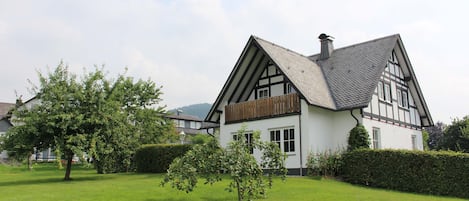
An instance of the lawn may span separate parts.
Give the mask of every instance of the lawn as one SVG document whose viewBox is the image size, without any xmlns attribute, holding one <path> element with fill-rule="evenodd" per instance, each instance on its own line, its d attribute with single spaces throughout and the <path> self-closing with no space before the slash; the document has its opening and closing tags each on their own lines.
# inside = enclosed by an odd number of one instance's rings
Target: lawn
<svg viewBox="0 0 469 201">
<path fill-rule="evenodd" d="M 164 187 L 159 185 L 163 177 L 163 174 L 140 174 L 132 173 L 99 175 L 92 169 L 74 166 L 72 170 L 73 181 L 63 182 L 64 170 L 58 170 L 51 164 L 39 164 L 34 167 L 33 171 L 26 170 L 24 166 L 20 167 L 15 167 L 0 165 L 0 200 L 96 200 L 133 200 L 152 201 L 167 200 L 171 201 L 198 200 L 237 200 L 236 193 L 230 193 L 224 190 L 230 180 L 226 179 L 212 186 L 204 185 L 202 180 L 194 192 L 188 194 L 172 189 L 169 185 Z M 422 195 L 367 188 L 327 179 L 314 179 L 306 177 L 288 177 L 284 183 L 279 179 L 275 180 L 273 188 L 268 191 L 268 198 L 263 200 L 296 200 L 318 200 L 325 201 L 330 200 L 385 201 L 403 200 L 412 201 L 425 201 L 432 200 L 455 201 L 460 199 Z"/>
</svg>

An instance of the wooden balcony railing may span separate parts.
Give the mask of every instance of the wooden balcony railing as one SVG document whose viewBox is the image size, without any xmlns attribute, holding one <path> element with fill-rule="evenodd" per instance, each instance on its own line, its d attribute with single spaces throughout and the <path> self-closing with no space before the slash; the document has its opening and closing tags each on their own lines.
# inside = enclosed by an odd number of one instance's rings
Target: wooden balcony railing
<svg viewBox="0 0 469 201">
<path fill-rule="evenodd" d="M 286 95 L 267 98 L 227 105 L 225 107 L 225 123 L 236 122 L 246 120 L 251 120 L 255 119 L 271 117 L 288 114 L 299 113 L 300 111 L 300 105 L 299 98 L 296 93 Z"/>
</svg>

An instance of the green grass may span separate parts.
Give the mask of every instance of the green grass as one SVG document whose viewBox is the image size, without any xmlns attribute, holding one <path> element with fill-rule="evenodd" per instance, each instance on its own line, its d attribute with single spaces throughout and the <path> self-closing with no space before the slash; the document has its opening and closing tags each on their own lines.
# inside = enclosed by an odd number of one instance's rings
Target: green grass
<svg viewBox="0 0 469 201">
<path fill-rule="evenodd" d="M 222 200 L 237 200 L 236 193 L 230 193 L 224 190 L 230 180 L 226 179 L 212 186 L 203 184 L 202 179 L 194 192 L 188 194 L 173 189 L 168 185 L 164 187 L 159 186 L 163 176 L 162 174 L 138 174 L 134 173 L 98 175 L 93 169 L 89 169 L 78 166 L 74 166 L 72 170 L 73 181 L 65 182 L 62 179 L 64 175 L 64 170 L 58 170 L 51 164 L 41 164 L 35 166 L 32 172 L 23 167 L 15 167 L 0 165 L 0 200 L 106 200 L 117 200 L 168 201 L 201 200 L 215 201 Z M 288 200 L 306 200 L 311 201 L 318 200 L 325 201 L 329 200 L 360 201 L 392 201 L 396 200 L 419 201 L 439 200 L 448 201 L 461 199 L 421 195 L 361 187 L 328 179 L 314 179 L 306 177 L 289 177 L 284 183 L 279 179 L 275 180 L 273 188 L 268 191 L 268 198 L 263 200 L 283 201 Z"/>
</svg>

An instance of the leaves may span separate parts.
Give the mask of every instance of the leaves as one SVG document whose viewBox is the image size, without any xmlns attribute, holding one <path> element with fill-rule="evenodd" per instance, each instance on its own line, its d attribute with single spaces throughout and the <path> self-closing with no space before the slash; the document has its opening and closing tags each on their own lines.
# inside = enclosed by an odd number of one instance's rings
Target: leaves
<svg viewBox="0 0 469 201">
<path fill-rule="evenodd" d="M 216 138 L 212 138 L 203 145 L 199 144 L 195 145 L 192 150 L 188 152 L 182 157 L 174 160 L 170 166 L 164 180 L 161 185 L 168 183 L 174 188 L 188 193 L 193 191 L 198 181 L 198 176 L 205 179 L 204 184 L 211 184 L 221 180 L 224 173 L 228 174 L 232 180 L 226 189 L 230 192 L 237 188 L 239 200 L 250 199 L 265 197 L 266 193 L 266 187 L 272 187 L 272 175 L 279 174 L 284 179 L 287 172 L 285 165 L 285 154 L 281 152 L 277 144 L 269 142 L 264 142 L 260 141 L 260 132 L 254 132 L 252 141 L 247 143 L 244 133 L 246 133 L 246 128 L 244 125 L 238 132 L 239 139 L 235 141 L 230 142 L 226 148 L 221 147 Z M 262 153 L 260 164 L 250 152 L 251 147 Z M 263 168 L 269 172 L 265 178 Z"/>
<path fill-rule="evenodd" d="M 5 140 L 7 148 L 23 158 L 31 154 L 34 148 L 40 150 L 51 147 L 65 156 L 68 161 L 74 154 L 80 156 L 85 152 L 95 160 L 97 169 L 100 173 L 127 171 L 132 170 L 132 157 L 138 147 L 144 143 L 155 143 L 165 141 L 172 131 L 172 124 L 163 118 L 166 113 L 165 108 L 154 106 L 160 102 L 161 87 L 157 87 L 155 83 L 149 80 L 145 81 L 139 80 L 135 82 L 133 78 L 120 75 L 114 80 L 106 78 L 102 69 L 96 68 L 94 72 L 85 73 L 79 80 L 75 74 L 70 72 L 68 66 L 61 62 L 53 71 L 46 74 L 38 73 L 40 83 L 38 87 L 34 86 L 33 90 L 39 103 L 32 106 L 20 106 L 14 113 L 17 126 L 10 130 Z M 70 171 L 68 165 L 66 176 Z"/>
</svg>

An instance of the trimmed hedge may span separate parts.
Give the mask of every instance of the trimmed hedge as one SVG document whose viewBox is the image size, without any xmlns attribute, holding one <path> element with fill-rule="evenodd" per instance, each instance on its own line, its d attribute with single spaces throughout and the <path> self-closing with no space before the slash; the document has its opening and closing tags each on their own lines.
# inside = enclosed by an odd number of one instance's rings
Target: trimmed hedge
<svg viewBox="0 0 469 201">
<path fill-rule="evenodd" d="M 346 153 L 343 157 L 343 163 L 341 175 L 345 181 L 352 183 L 375 187 L 404 191 L 437 195 L 453 196 L 465 198 L 469 198 L 469 154 L 450 152 L 427 152 L 415 151 L 393 150 L 368 150 L 362 149 Z"/>
<path fill-rule="evenodd" d="M 151 144 L 149 145 L 144 145 L 136 151 L 135 158 L 137 172 L 144 173 L 165 173 L 169 167 L 169 166 L 175 158 L 183 156 L 187 151 L 191 149 L 192 146 L 187 144 L 182 145 L 178 144 L 177 145 L 171 144 Z"/>
</svg>

